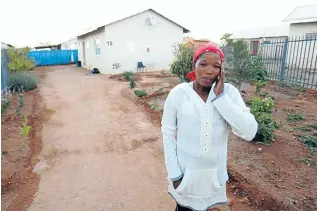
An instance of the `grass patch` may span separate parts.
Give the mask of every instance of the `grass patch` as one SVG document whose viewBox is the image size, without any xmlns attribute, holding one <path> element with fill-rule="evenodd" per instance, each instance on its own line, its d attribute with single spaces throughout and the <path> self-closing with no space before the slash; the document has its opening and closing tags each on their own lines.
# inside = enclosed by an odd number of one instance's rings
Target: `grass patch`
<svg viewBox="0 0 317 211">
<path fill-rule="evenodd" d="M 290 122 L 294 122 L 302 120 L 306 119 L 305 118 L 303 114 L 288 114 L 287 120 Z"/>
<path fill-rule="evenodd" d="M 142 97 L 147 95 L 147 93 L 143 90 L 134 90 L 135 95 L 139 97 Z"/>
<path fill-rule="evenodd" d="M 307 126 L 311 128 L 312 128 L 316 130 L 317 130 L 317 124 L 315 123 L 316 124 L 311 124 Z"/>
<path fill-rule="evenodd" d="M 306 127 L 300 127 L 298 128 L 294 128 L 297 130 L 305 132 L 311 131 L 313 129 Z"/>
<path fill-rule="evenodd" d="M 296 160 L 303 162 L 304 162 L 309 166 L 317 166 L 317 162 L 314 160 L 308 157 L 301 157 Z"/>
</svg>

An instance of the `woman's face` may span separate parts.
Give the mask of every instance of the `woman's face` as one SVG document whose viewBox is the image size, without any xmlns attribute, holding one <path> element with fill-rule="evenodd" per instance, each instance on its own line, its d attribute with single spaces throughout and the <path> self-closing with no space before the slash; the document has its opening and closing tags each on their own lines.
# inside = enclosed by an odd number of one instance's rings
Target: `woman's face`
<svg viewBox="0 0 317 211">
<path fill-rule="evenodd" d="M 200 56 L 195 64 L 194 68 L 196 76 L 196 80 L 201 86 L 206 87 L 211 87 L 212 85 L 216 80 L 219 75 L 220 75 L 222 62 L 220 56 L 216 53 L 210 52 L 206 52 Z"/>
</svg>

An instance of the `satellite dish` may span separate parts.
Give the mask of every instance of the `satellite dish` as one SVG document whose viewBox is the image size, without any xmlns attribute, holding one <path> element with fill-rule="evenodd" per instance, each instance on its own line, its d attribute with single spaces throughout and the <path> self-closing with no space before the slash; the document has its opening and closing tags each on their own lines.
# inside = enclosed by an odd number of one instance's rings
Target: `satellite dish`
<svg viewBox="0 0 317 211">
<path fill-rule="evenodd" d="M 150 18 L 150 21 L 151 25 L 157 25 L 158 22 L 157 21 L 155 16 L 154 16 Z"/>
</svg>

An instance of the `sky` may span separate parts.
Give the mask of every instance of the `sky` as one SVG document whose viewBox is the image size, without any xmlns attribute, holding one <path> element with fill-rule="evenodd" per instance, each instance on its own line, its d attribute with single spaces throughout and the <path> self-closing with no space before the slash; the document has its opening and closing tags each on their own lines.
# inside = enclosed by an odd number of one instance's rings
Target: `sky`
<svg viewBox="0 0 317 211">
<path fill-rule="evenodd" d="M 313 4 L 317 4 L 317 0 L 217 0 L 155 0 L 88 0 L 5 0 L 1 2 L 1 10 L 0 15 L 1 27 L 0 40 L 18 47 L 27 46 L 34 46 L 44 42 L 49 42 L 53 44 L 58 44 L 75 37 L 80 33 L 91 26 L 98 26 L 142 11 L 151 8 L 179 24 L 190 30 L 195 38 L 207 38 L 218 43 L 222 34 L 250 28 L 270 26 L 280 24 L 285 17 L 289 14 L 298 6 Z"/>
</svg>

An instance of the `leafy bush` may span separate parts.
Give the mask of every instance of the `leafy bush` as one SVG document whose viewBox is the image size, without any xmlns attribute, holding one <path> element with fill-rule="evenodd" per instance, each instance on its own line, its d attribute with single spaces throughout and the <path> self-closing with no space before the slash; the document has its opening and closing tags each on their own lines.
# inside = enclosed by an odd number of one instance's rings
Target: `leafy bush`
<svg viewBox="0 0 317 211">
<path fill-rule="evenodd" d="M 134 74 L 131 70 L 130 72 L 126 71 L 121 74 L 124 80 L 129 81 L 131 76 L 134 76 Z"/>
<path fill-rule="evenodd" d="M 176 75 L 182 80 L 189 82 L 189 79 L 186 78 L 187 73 L 188 73 L 193 70 L 192 58 L 193 60 L 194 49 L 192 48 L 187 47 L 181 44 L 177 44 L 179 45 L 174 45 L 174 51 L 173 49 L 174 59 L 170 65 L 171 73 Z"/>
<path fill-rule="evenodd" d="M 139 97 L 142 97 L 147 95 L 147 93 L 143 90 L 134 90 L 135 95 Z"/>
<path fill-rule="evenodd" d="M 254 99 L 249 102 L 251 106 L 251 111 L 254 115 L 258 123 L 258 130 L 256 136 L 255 135 L 254 141 L 265 144 L 269 145 L 274 139 L 274 131 L 278 128 L 277 124 L 272 118 L 272 110 L 274 106 L 274 102 L 273 101 L 270 97 L 267 97 L 262 100 L 258 98 Z"/>
<path fill-rule="evenodd" d="M 305 144 L 311 149 L 312 148 L 317 147 L 317 138 L 314 137 L 309 135 L 302 135 L 300 138 L 301 141 Z"/>
<path fill-rule="evenodd" d="M 266 86 L 267 82 L 265 81 L 257 81 L 256 84 L 256 92 L 257 94 L 261 94 L 262 89 Z"/>
<path fill-rule="evenodd" d="M 17 90 L 22 88 L 24 91 L 28 91 L 36 88 L 37 86 L 38 78 L 35 76 L 27 72 L 18 72 L 14 73 L 11 73 L 9 77 L 9 85 L 11 90 Z"/>
<path fill-rule="evenodd" d="M 33 59 L 28 58 L 28 55 L 27 55 L 30 50 L 30 49 L 26 47 L 27 48 L 14 49 L 16 48 L 10 49 L 8 49 L 9 64 L 8 65 L 10 71 L 12 72 L 16 72 L 27 71 L 31 69 L 35 66 L 35 63 Z"/>
<path fill-rule="evenodd" d="M 133 75 L 129 77 L 129 84 L 131 89 L 135 88 L 136 84 L 135 82 L 135 78 Z"/>
</svg>

